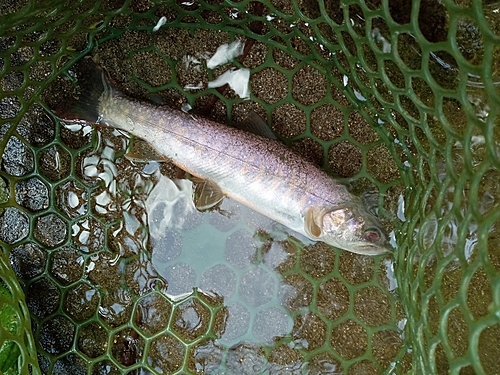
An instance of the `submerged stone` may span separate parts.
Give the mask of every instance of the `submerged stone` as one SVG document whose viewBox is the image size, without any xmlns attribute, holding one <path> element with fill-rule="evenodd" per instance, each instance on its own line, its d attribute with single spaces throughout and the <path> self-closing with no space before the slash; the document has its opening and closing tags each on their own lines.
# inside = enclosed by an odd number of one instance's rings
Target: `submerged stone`
<svg viewBox="0 0 500 375">
<path fill-rule="evenodd" d="M 33 212 L 40 211 L 49 208 L 49 191 L 46 185 L 39 179 L 34 177 L 23 180 L 16 183 L 15 190 L 16 202 L 20 205 L 28 209 Z"/>
<path fill-rule="evenodd" d="M 16 247 L 11 250 L 9 257 L 12 268 L 18 277 L 24 279 L 28 279 L 36 277 L 44 272 L 47 260 L 47 255 L 45 249 L 40 248 L 38 245 L 31 243 L 26 243 Z"/>
<path fill-rule="evenodd" d="M 18 177 L 25 175 L 33 171 L 34 167 L 34 160 L 33 153 L 19 138 L 12 136 L 7 143 L 6 147 L 5 147 L 2 159 L 2 165 L 6 172 L 10 175 Z"/>
<path fill-rule="evenodd" d="M 35 226 L 34 237 L 44 245 L 51 247 L 54 247 L 64 242 L 67 237 L 67 228 L 66 224 L 58 215 L 54 214 L 50 214 L 37 219 Z"/>
<path fill-rule="evenodd" d="M 41 151 L 38 158 L 40 169 L 43 175 L 47 177 L 50 181 L 58 181 L 66 177 L 70 174 L 71 170 L 71 158 L 68 152 L 61 147 L 57 145 L 53 145 Z"/>
<path fill-rule="evenodd" d="M 58 308 L 61 295 L 58 287 L 48 278 L 44 277 L 44 278 L 37 280 L 28 287 L 27 296 L 27 306 L 32 313 L 39 318 L 44 318 L 55 312 Z"/>
<path fill-rule="evenodd" d="M 27 215 L 18 209 L 13 207 L 7 207 L 3 213 L 0 217 L 0 240 L 8 244 L 13 244 L 20 241 L 28 236 L 29 232 L 29 221 Z"/>
<path fill-rule="evenodd" d="M 57 316 L 45 322 L 42 326 L 40 331 L 39 340 L 40 345 L 47 353 L 55 355 L 61 354 L 67 352 L 71 347 L 74 339 L 75 329 L 73 323 L 63 316 Z"/>
</svg>

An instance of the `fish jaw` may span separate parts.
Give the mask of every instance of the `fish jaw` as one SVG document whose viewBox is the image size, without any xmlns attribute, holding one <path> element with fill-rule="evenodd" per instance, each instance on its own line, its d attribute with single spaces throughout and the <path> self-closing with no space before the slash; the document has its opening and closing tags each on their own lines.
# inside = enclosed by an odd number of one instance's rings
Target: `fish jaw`
<svg viewBox="0 0 500 375">
<path fill-rule="evenodd" d="M 337 207 L 323 208 L 312 207 L 307 209 L 304 219 L 305 230 L 309 238 L 317 241 L 321 241 L 338 248 L 362 255 L 368 255 L 372 256 L 381 255 L 390 252 L 388 241 L 382 225 L 374 216 L 365 210 L 360 201 L 353 199 L 353 201 Z"/>
</svg>

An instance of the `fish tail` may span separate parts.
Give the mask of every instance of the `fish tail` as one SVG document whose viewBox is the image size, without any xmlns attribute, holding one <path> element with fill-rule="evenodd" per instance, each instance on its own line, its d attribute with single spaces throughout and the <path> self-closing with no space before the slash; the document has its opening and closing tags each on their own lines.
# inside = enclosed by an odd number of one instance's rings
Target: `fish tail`
<svg viewBox="0 0 500 375">
<path fill-rule="evenodd" d="M 58 117 L 68 120 L 83 120 L 94 123 L 98 122 L 99 116 L 99 106 L 101 98 L 105 95 L 115 91 L 106 77 L 103 70 L 94 62 L 92 58 L 86 57 L 78 63 L 76 69 L 78 80 L 78 89 L 76 93 L 68 99 L 57 105 L 53 110 Z"/>
</svg>

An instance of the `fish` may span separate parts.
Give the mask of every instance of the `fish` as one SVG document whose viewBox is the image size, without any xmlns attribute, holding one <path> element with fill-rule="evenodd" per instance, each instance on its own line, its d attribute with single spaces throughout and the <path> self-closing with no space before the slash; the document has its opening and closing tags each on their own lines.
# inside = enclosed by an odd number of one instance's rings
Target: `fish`
<svg viewBox="0 0 500 375">
<path fill-rule="evenodd" d="M 379 219 L 366 209 L 361 199 L 350 193 L 346 187 L 317 166 L 306 160 L 279 141 L 265 123 L 263 128 L 257 121 L 251 121 L 247 130 L 213 121 L 145 100 L 130 97 L 117 89 L 108 76 L 90 57 L 83 63 L 78 80 L 80 93 L 52 110 L 58 117 L 67 121 L 86 121 L 102 126 L 117 128 L 147 142 L 161 156 L 156 159 L 169 161 L 196 178 L 198 182 L 194 197 L 195 206 L 200 210 L 206 210 L 216 206 L 225 196 L 233 199 L 315 242 L 321 241 L 331 246 L 358 254 L 374 256 L 391 252 L 384 228 Z M 129 155 L 134 158 L 148 158 L 148 155 Z"/>
</svg>

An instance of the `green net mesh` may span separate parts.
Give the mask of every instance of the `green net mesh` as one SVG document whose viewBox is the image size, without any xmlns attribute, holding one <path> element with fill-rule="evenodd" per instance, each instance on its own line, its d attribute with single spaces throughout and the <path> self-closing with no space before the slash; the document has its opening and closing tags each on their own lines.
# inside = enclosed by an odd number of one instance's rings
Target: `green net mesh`
<svg viewBox="0 0 500 375">
<path fill-rule="evenodd" d="M 36 1 L 0 2 L 0 145 L 2 149 L 0 239 L 5 250 L 0 260 L 0 370 L 7 374 L 37 372 L 35 349 L 42 373 L 65 374 L 169 373 L 273 373 L 350 374 L 407 373 L 497 374 L 500 370 L 500 328 L 499 163 L 500 7 L 498 2 L 471 0 L 370 1 L 279 0 L 259 1 Z M 129 139 L 111 129 L 66 128 L 50 111 L 52 104 L 70 96 L 78 79 L 73 64 L 90 53 L 129 94 L 177 107 L 189 103 L 194 109 L 222 122 L 242 120 L 252 110 L 268 121 L 283 141 L 364 196 L 393 232 L 394 256 L 372 258 L 335 250 L 320 244 L 304 246 L 293 239 L 274 240 L 264 233 L 254 235 L 252 213 L 244 212 L 242 223 L 227 222 L 211 213 L 189 218 L 187 230 L 171 233 L 155 245 L 145 216 L 148 194 L 174 173 L 168 164 L 155 167 L 136 165 L 124 158 Z M 231 67 L 250 69 L 251 100 L 242 100 L 230 89 L 218 92 L 206 85 Z M 205 63 L 220 45 L 240 39 L 248 48 L 242 58 L 211 70 Z M 197 261 L 188 255 L 201 246 L 210 256 Z M 198 244 L 208 233 L 217 232 L 216 240 Z M 31 328 L 19 283 L 23 289 L 31 319 Z M 152 30 L 162 16 L 167 22 L 156 31 Z"/>
</svg>

